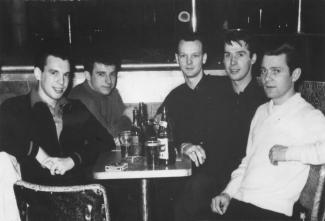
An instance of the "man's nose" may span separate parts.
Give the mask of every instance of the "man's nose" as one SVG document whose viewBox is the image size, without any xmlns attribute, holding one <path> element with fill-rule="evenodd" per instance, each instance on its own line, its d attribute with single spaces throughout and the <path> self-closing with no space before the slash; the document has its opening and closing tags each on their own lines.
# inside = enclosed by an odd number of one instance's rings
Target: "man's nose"
<svg viewBox="0 0 325 221">
<path fill-rule="evenodd" d="M 232 65 L 237 64 L 237 58 L 235 56 L 231 56 L 230 61 L 230 62 Z"/>
<path fill-rule="evenodd" d="M 63 85 L 65 81 L 65 77 L 63 76 L 59 76 L 57 80 L 58 83 L 62 85 Z"/>
<path fill-rule="evenodd" d="M 111 84 L 112 80 L 110 75 L 107 75 L 105 79 L 105 81 L 107 84 Z"/>
<path fill-rule="evenodd" d="M 188 56 L 186 60 L 187 64 L 192 64 L 193 63 L 191 58 L 189 57 Z"/>
</svg>

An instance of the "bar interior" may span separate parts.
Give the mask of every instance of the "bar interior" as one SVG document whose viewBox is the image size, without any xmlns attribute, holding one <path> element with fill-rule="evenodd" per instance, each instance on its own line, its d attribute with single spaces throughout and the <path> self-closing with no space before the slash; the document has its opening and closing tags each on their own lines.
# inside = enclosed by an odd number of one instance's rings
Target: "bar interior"
<svg viewBox="0 0 325 221">
<path fill-rule="evenodd" d="M 175 57 L 178 36 L 187 33 L 199 33 L 205 40 L 204 47 L 208 56 L 204 68 L 204 74 L 215 76 L 225 76 L 223 34 L 228 31 L 249 31 L 260 47 L 271 41 L 290 41 L 298 45 L 303 62 L 301 80 L 298 90 L 303 98 L 325 114 L 325 0 L 123 0 L 0 0 L 0 104 L 13 97 L 27 94 L 39 84 L 34 74 L 34 57 L 53 39 L 63 42 L 70 50 L 75 66 L 72 87 L 83 84 L 89 77 L 86 72 L 85 61 L 95 47 L 110 49 L 121 59 L 121 66 L 116 77 L 116 87 L 125 109 L 123 114 L 130 120 L 127 132 L 113 137 L 117 147 L 110 152 L 100 154 L 94 165 L 87 169 L 94 183 L 84 188 L 73 186 L 62 188 L 58 186 L 46 186 L 20 181 L 16 183 L 15 191 L 18 207 L 15 203 L 8 209 L 5 204 L 6 195 L 0 196 L 0 220 L 34 220 L 33 211 L 23 198 L 32 195 L 36 197 L 48 197 L 48 204 L 52 206 L 56 203 L 61 205 L 54 207 L 57 213 L 70 210 L 75 214 L 72 219 L 69 212 L 58 216 L 57 220 L 110 220 L 114 221 L 155 220 L 159 212 L 155 203 L 156 189 L 163 184 L 156 184 L 156 180 L 165 180 L 170 181 L 187 178 L 196 173 L 195 166 L 189 157 L 182 155 L 181 146 L 170 149 L 169 153 L 175 151 L 174 162 L 161 164 L 161 151 L 153 148 L 161 148 L 163 142 L 170 142 L 169 128 L 163 126 L 167 119 L 156 119 L 157 112 L 161 114 L 164 100 L 172 90 L 186 82 Z M 313 205 L 295 213 L 298 220 L 323 220 L 325 216 L 324 194 L 325 167 L 312 167 L 309 173 L 316 177 L 309 193 L 301 193 Z M 6 179 L 6 173 L 13 168 L 0 165 L 1 179 Z M 253 72 L 260 72 L 261 56 L 257 56 L 256 65 L 253 66 Z M 196 221 L 218 220 L 213 217 L 204 215 Z M 1 164 L 11 164 L 6 156 L 1 156 Z M 125 143 L 128 156 L 120 149 Z M 150 153 L 150 165 L 144 159 Z M 113 202 L 112 198 L 118 198 L 119 203 Z M 14 166 L 19 168 L 19 159 Z M 137 145 L 141 146 L 139 150 L 133 148 Z M 36 220 L 50 220 L 43 217 Z M 255 76 L 260 80 L 260 73 Z M 112 196 L 122 193 L 120 197 Z M 169 199 L 171 204 L 175 199 Z M 41 191 L 44 195 L 38 196 Z"/>
</svg>

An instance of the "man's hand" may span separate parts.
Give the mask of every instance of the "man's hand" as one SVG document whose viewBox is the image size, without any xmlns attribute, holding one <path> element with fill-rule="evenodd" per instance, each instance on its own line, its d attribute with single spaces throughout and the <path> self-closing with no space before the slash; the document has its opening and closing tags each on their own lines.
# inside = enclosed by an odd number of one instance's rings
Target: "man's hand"
<svg viewBox="0 0 325 221">
<path fill-rule="evenodd" d="M 182 143 L 181 146 L 181 148 L 183 152 L 183 154 L 187 155 L 195 164 L 197 168 L 198 167 L 204 163 L 206 158 L 206 154 L 203 148 L 199 145 L 194 145 L 190 143 Z"/>
<path fill-rule="evenodd" d="M 45 164 L 47 168 L 49 168 L 51 175 L 64 175 L 67 171 L 71 170 L 74 166 L 75 165 L 73 160 L 70 157 L 64 158 L 49 157 L 49 158 L 45 160 L 44 164 Z"/>
<path fill-rule="evenodd" d="M 278 162 L 281 161 L 286 161 L 286 153 L 288 148 L 287 146 L 279 145 L 275 145 L 270 149 L 269 153 L 269 157 L 270 161 L 273 165 L 278 165 Z"/>
<path fill-rule="evenodd" d="M 212 211 L 218 214 L 222 215 L 226 212 L 231 200 L 231 197 L 226 193 L 221 193 L 221 194 L 213 198 L 211 202 L 211 207 Z"/>
<path fill-rule="evenodd" d="M 40 146 L 37 154 L 36 157 L 36 159 L 40 164 L 43 168 L 48 168 L 47 165 L 44 164 L 44 163 L 49 157 L 49 156 Z"/>
</svg>

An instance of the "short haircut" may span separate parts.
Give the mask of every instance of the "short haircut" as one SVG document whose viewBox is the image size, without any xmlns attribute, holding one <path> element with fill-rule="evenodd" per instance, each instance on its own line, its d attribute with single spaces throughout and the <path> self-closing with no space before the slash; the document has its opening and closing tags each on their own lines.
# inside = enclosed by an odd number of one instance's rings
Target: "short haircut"
<svg viewBox="0 0 325 221">
<path fill-rule="evenodd" d="M 245 42 L 246 46 L 250 53 L 250 58 L 255 53 L 256 55 L 257 51 L 256 45 L 256 41 L 253 37 L 248 31 L 240 29 L 235 29 L 233 30 L 227 30 L 224 34 L 224 45 L 231 45 L 233 41 L 234 42 L 238 43 L 239 45 L 244 46 L 241 41 Z"/>
<path fill-rule="evenodd" d="M 182 40 L 185 41 L 196 41 L 196 40 L 201 42 L 202 46 L 202 52 L 205 53 L 206 53 L 205 42 L 203 36 L 199 33 L 187 32 L 185 32 L 177 36 L 177 40 L 175 45 L 176 51 L 177 55 L 178 54 L 178 50 L 179 44 Z"/>
<path fill-rule="evenodd" d="M 63 60 L 68 60 L 70 67 L 70 73 L 74 73 L 74 65 L 71 56 L 71 52 L 68 46 L 64 44 L 49 43 L 49 44 L 44 46 L 41 50 L 36 57 L 34 66 L 40 68 L 41 71 L 44 71 L 44 68 L 46 64 L 47 58 L 51 55 L 55 57 L 57 57 Z"/>
<path fill-rule="evenodd" d="M 84 69 L 87 71 L 91 74 L 94 66 L 94 63 L 100 63 L 106 65 L 114 65 L 116 69 L 116 73 L 117 72 L 120 70 L 121 66 L 121 60 L 118 54 L 113 50 L 106 50 L 99 48 L 94 48 L 89 52 L 89 56 L 85 59 L 84 65 Z"/>
<path fill-rule="evenodd" d="M 268 56 L 277 56 L 282 54 L 286 55 L 286 62 L 289 68 L 290 72 L 291 72 L 297 68 L 301 68 L 302 64 L 302 61 L 299 53 L 298 52 L 298 51 L 294 45 L 287 42 L 285 42 L 283 43 L 271 46 L 269 46 L 269 48 L 264 51 L 263 56 L 267 55 Z"/>
</svg>

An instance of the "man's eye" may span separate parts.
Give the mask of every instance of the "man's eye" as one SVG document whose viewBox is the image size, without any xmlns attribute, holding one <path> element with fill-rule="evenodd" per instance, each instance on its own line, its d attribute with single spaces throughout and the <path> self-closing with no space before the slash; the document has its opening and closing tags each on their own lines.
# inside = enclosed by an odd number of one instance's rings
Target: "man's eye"
<svg viewBox="0 0 325 221">
<path fill-rule="evenodd" d="M 224 53 L 224 57 L 226 58 L 230 57 L 230 54 L 228 53 Z"/>
<path fill-rule="evenodd" d="M 238 56 L 240 57 L 242 57 L 246 54 L 244 53 L 239 53 Z"/>
<path fill-rule="evenodd" d="M 185 55 L 182 54 L 178 56 L 181 58 L 185 58 Z"/>
<path fill-rule="evenodd" d="M 104 77 L 105 75 L 105 73 L 99 72 L 97 72 L 97 75 L 100 77 Z"/>
</svg>

